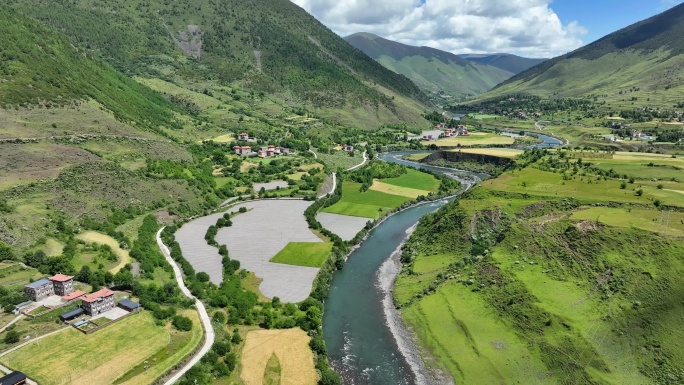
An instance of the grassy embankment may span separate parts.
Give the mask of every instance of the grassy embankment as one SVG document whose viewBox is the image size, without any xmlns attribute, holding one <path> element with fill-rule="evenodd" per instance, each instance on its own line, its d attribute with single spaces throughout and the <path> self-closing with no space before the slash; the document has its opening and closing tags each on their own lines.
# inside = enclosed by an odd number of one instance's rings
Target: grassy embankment
<svg viewBox="0 0 684 385">
<path fill-rule="evenodd" d="M 459 202 L 447 206 L 421 223 L 403 251 L 404 270 L 395 287 L 395 301 L 403 307 L 402 314 L 429 353 L 436 358 L 435 365 L 449 373 L 459 382 L 473 384 L 505 383 L 590 384 L 674 384 L 684 381 L 680 369 L 684 363 L 684 350 L 678 342 L 684 337 L 677 320 L 684 308 L 680 299 L 684 286 L 677 277 L 684 267 L 684 245 L 681 240 L 681 213 L 672 211 L 668 227 L 666 217 L 652 203 L 659 198 L 669 205 L 684 208 L 684 200 L 654 187 L 643 185 L 643 196 L 634 194 L 637 186 L 623 189 L 617 180 L 596 180 L 588 175 L 575 178 L 537 169 L 538 164 L 519 171 L 508 172 L 472 191 Z"/>
</svg>

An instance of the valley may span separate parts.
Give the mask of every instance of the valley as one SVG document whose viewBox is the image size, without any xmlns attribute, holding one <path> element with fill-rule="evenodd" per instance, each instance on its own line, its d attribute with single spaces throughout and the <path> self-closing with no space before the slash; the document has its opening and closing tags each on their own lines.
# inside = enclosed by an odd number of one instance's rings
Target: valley
<svg viewBox="0 0 684 385">
<path fill-rule="evenodd" d="M 684 256 L 684 129 L 681 36 L 684 5 L 678 5 L 555 58 L 537 59 L 557 50 L 483 54 L 481 41 L 455 54 L 432 47 L 440 43 L 404 33 L 358 33 L 369 19 L 338 20 L 345 28 L 322 23 L 291 0 L 203 0 L 183 3 L 158 0 L 9 0 L 0 10 L 0 371 L 40 384 L 176 384 L 180 385 L 279 384 L 635 384 L 671 385 L 684 383 L 681 284 Z M 560 24 L 569 35 L 582 28 Z M 463 22 L 459 34 L 476 27 Z M 514 40 L 508 47 L 533 43 Z M 421 2 L 415 16 L 429 8 Z"/>
</svg>

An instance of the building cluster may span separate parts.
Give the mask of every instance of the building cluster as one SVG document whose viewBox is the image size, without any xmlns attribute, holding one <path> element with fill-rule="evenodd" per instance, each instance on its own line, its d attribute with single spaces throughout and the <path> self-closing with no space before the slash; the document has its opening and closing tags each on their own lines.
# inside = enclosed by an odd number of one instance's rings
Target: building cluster
<svg viewBox="0 0 684 385">
<path fill-rule="evenodd" d="M 446 137 L 466 136 L 470 136 L 470 134 L 468 130 L 465 125 L 459 125 L 455 128 L 446 128 L 444 131 L 443 136 Z"/>
<path fill-rule="evenodd" d="M 277 146 L 269 145 L 258 150 L 257 154 L 259 158 L 267 158 L 280 155 L 285 155 L 289 154 L 289 149 L 282 147 Z"/>
<path fill-rule="evenodd" d="M 74 290 L 73 277 L 61 274 L 58 274 L 49 278 L 45 278 L 29 284 L 24 287 L 25 294 L 34 301 L 39 301 L 50 296 L 56 295 L 63 296 L 69 296 Z"/>
</svg>

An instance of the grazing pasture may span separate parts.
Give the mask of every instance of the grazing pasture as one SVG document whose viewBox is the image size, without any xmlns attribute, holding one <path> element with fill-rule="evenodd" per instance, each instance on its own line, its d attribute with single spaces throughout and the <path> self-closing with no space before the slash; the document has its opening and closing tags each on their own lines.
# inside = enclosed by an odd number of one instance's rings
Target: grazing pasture
<svg viewBox="0 0 684 385">
<path fill-rule="evenodd" d="M 451 150 L 448 151 L 452 152 L 458 152 L 474 154 L 488 155 L 493 156 L 507 158 L 515 158 L 524 151 L 519 149 L 505 148 L 463 148 L 465 149 Z"/>
<path fill-rule="evenodd" d="M 423 190 L 428 192 L 437 190 L 440 185 L 440 181 L 430 174 L 409 168 L 405 174 L 395 178 L 387 178 L 380 180 L 381 182 L 396 186 L 419 190 Z"/>
<path fill-rule="evenodd" d="M 168 344 L 170 337 L 168 331 L 156 325 L 150 313 L 140 312 L 92 334 L 86 335 L 74 329 L 69 329 L 30 344 L 15 351 L 0 359 L 2 364 L 25 373 L 42 385 L 61 384 L 86 385 L 111 383 L 154 353 Z"/>
<path fill-rule="evenodd" d="M 263 280 L 259 286 L 261 293 L 268 298 L 277 296 L 284 302 L 298 302 L 307 298 L 319 269 L 312 267 L 296 266 L 270 262 L 270 260 L 291 242 L 324 243 L 309 229 L 303 213 L 313 203 L 301 200 L 265 200 L 244 203 L 236 206 L 230 210 L 235 211 L 244 206 L 248 211 L 232 219 L 233 225 L 219 230 L 215 240 L 220 244 L 225 244 L 228 248 L 231 258 L 240 261 L 242 267 Z M 197 235 L 198 242 L 204 242 L 203 233 Z M 216 259 L 220 266 L 220 258 Z"/>
<path fill-rule="evenodd" d="M 406 202 L 412 199 L 407 197 L 389 194 L 377 191 L 370 190 L 363 192 L 360 191 L 361 183 L 344 181 L 342 188 L 342 197 L 339 202 L 322 210 L 324 212 L 346 215 L 377 219 L 386 213 Z"/>
<path fill-rule="evenodd" d="M 511 145 L 514 143 L 514 139 L 510 137 L 496 134 L 475 132 L 468 136 L 460 136 L 448 138 L 443 138 L 432 142 L 426 141 L 423 142 L 424 145 L 429 145 L 434 144 L 441 147 L 450 146 L 463 146 L 465 147 L 478 145 L 482 146 L 491 145 Z"/>
<path fill-rule="evenodd" d="M 242 367 L 241 377 L 245 385 L 263 385 L 265 377 L 270 377 L 273 370 L 267 371 L 268 364 L 274 354 L 279 362 L 280 370 L 280 385 L 315 385 L 318 380 L 318 375 L 315 369 L 313 353 L 309 347 L 310 338 L 302 329 L 285 329 L 283 330 L 253 330 L 247 333 L 245 344 L 243 348 L 241 361 Z"/>
<path fill-rule="evenodd" d="M 430 192 L 430 191 L 415 189 L 407 187 L 403 187 L 387 183 L 383 181 L 378 180 L 374 180 L 370 190 L 384 193 L 406 197 L 414 199 L 420 196 L 427 196 Z"/>
</svg>

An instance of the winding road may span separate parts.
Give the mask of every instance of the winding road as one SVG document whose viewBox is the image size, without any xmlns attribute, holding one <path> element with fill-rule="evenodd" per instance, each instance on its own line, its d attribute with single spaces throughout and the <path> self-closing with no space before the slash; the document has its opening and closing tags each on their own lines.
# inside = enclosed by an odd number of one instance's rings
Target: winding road
<svg viewBox="0 0 684 385">
<path fill-rule="evenodd" d="M 163 385 L 171 385 L 177 381 L 189 370 L 200 361 L 203 356 L 210 350 L 215 340 L 215 335 L 210 318 L 203 303 L 192 294 L 189 289 L 185 286 L 181 269 L 171 257 L 170 252 L 168 248 L 161 239 L 161 233 L 165 227 L 162 227 L 157 233 L 156 237 L 157 243 L 164 256 L 172 267 L 179 286 L 183 294 L 189 298 L 195 299 L 195 304 L 199 314 L 205 334 L 205 340 L 204 344 L 194 357 L 181 368 L 169 379 Z"/>
</svg>

